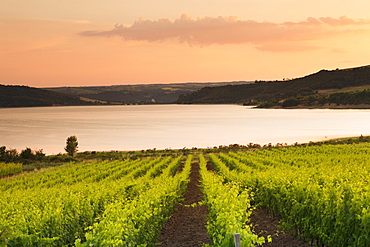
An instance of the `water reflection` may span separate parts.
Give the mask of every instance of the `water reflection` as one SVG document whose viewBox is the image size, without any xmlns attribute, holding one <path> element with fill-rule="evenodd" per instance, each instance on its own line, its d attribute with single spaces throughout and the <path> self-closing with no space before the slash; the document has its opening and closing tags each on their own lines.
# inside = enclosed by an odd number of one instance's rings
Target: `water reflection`
<svg viewBox="0 0 370 247">
<path fill-rule="evenodd" d="M 257 143 L 261 144 L 272 143 L 287 143 L 315 141 L 336 137 L 370 135 L 370 110 L 291 110 L 269 109 L 252 109 L 247 107 L 234 105 L 141 105 L 139 106 L 89 106 L 67 107 L 13 108 L 0 109 L 0 145 L 20 150 L 29 147 L 33 149 L 43 149 L 47 154 L 64 152 L 65 141 L 68 136 L 75 135 L 79 138 L 79 151 L 94 150 L 98 151 L 121 150 L 137 150 L 153 148 L 161 149 L 168 148 L 212 147 L 220 145 Z"/>
</svg>

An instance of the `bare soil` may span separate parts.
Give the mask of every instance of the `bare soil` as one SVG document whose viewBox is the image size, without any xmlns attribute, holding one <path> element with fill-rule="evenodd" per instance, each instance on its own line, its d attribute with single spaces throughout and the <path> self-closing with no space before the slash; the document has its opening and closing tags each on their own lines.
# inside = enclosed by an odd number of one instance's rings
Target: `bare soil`
<svg viewBox="0 0 370 247">
<path fill-rule="evenodd" d="M 280 218 L 271 214 L 267 213 L 267 211 L 263 209 L 254 209 L 249 221 L 253 226 L 254 232 L 260 236 L 267 237 L 269 234 L 272 238 L 272 242 L 263 244 L 263 246 L 274 247 L 307 247 L 311 246 L 293 235 L 291 233 L 283 231 L 279 226 L 279 222 Z"/>
<path fill-rule="evenodd" d="M 203 200 L 202 193 L 199 186 L 200 185 L 199 164 L 197 163 L 193 163 L 190 179 L 182 202 L 176 205 L 176 209 L 171 217 L 164 225 L 160 236 L 159 237 L 158 242 L 163 243 L 159 246 L 166 247 L 200 247 L 205 245 L 203 244 L 212 244 L 210 237 L 205 227 L 206 223 L 206 217 L 208 213 L 207 207 L 204 205 L 192 207 L 188 205 L 199 202 Z"/>
</svg>

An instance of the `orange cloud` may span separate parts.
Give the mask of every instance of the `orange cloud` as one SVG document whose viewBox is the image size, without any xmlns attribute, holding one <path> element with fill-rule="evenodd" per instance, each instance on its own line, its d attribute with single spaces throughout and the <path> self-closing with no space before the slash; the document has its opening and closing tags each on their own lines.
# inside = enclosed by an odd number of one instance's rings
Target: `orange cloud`
<svg viewBox="0 0 370 247">
<path fill-rule="evenodd" d="M 297 45 L 293 48 L 285 42 L 303 42 L 321 39 L 321 38 L 338 34 L 343 33 L 339 28 L 343 26 L 370 25 L 370 20 L 357 20 L 344 16 L 337 19 L 329 17 L 317 18 L 309 17 L 306 21 L 277 23 L 269 22 L 259 22 L 252 20 L 244 20 L 236 16 L 222 17 L 199 17 L 193 20 L 188 14 L 183 14 L 180 18 L 173 20 L 165 18 L 153 21 L 141 18 L 130 26 L 120 25 L 116 24 L 114 29 L 106 31 L 86 31 L 79 33 L 84 36 L 119 36 L 126 40 L 157 42 L 168 40 L 173 40 L 199 46 L 205 46 L 215 44 L 241 44 L 248 43 L 256 45 L 258 49 L 267 51 L 270 50 L 275 51 L 282 50 L 287 51 L 308 50 L 320 48 L 309 44 L 301 44 Z M 344 32 L 351 32 L 350 28 Z M 281 43 L 285 44 L 276 44 L 276 42 Z"/>
</svg>

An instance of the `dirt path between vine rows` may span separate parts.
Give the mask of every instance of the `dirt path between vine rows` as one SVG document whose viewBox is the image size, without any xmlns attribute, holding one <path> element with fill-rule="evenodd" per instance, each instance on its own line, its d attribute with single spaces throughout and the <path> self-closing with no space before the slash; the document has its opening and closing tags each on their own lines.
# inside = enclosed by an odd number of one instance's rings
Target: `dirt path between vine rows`
<svg viewBox="0 0 370 247">
<path fill-rule="evenodd" d="M 158 242 L 163 243 L 159 246 L 166 247 L 200 247 L 212 243 L 205 227 L 206 223 L 206 215 L 208 215 L 208 211 L 205 205 L 193 207 L 186 206 L 203 200 L 202 193 L 199 186 L 200 184 L 199 163 L 193 163 L 189 182 L 184 197 L 184 201 L 176 205 L 174 213 L 168 221 L 164 225 L 160 236 Z"/>
<path fill-rule="evenodd" d="M 279 217 L 268 214 L 265 210 L 261 209 L 255 209 L 252 213 L 249 223 L 253 225 L 254 232 L 260 236 L 267 237 L 268 235 L 272 236 L 272 242 L 263 244 L 263 246 L 274 247 L 308 247 L 310 246 L 303 241 L 293 236 L 291 233 L 283 231 L 282 229 L 278 227 L 279 223 Z"/>
<path fill-rule="evenodd" d="M 200 185 L 199 164 L 197 163 L 193 163 L 188 186 L 183 198 L 184 201 L 176 205 L 175 210 L 171 217 L 164 225 L 161 234 L 158 239 L 157 243 L 163 243 L 158 246 L 167 247 L 201 247 L 205 244 L 212 244 L 210 237 L 205 227 L 206 223 L 206 217 L 208 213 L 207 207 L 205 205 L 193 207 L 185 206 L 202 201 L 203 197 L 199 185 Z M 272 236 L 273 242 L 264 244 L 263 246 L 274 247 L 308 247 L 309 245 L 298 239 L 291 234 L 285 232 L 278 227 L 279 221 L 278 217 L 268 215 L 264 210 L 258 209 L 251 214 L 250 222 L 253 226 L 255 232 L 260 236 L 266 237 L 268 235 Z M 208 169 L 213 171 L 213 167 L 208 162 Z"/>
</svg>

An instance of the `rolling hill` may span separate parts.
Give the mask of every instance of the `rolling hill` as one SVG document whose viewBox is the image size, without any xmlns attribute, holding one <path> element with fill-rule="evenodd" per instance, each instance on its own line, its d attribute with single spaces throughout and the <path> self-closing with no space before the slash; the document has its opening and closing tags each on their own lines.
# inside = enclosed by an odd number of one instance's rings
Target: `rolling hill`
<svg viewBox="0 0 370 247">
<path fill-rule="evenodd" d="M 85 87 L 69 87 L 47 88 L 41 89 L 23 86 L 10 86 L 0 85 L 0 107 L 17 107 L 40 106 L 67 105 L 106 104 L 137 104 L 162 103 L 197 104 L 234 104 L 257 105 L 261 107 L 267 107 L 338 108 L 370 108 L 370 66 L 331 70 L 322 70 L 316 73 L 292 80 L 274 81 L 258 81 L 254 83 L 245 81 L 225 82 L 193 83 L 153 84 L 103 86 Z"/>
<path fill-rule="evenodd" d="M 257 81 L 253 84 L 239 85 L 231 85 L 216 87 L 206 87 L 196 92 L 181 96 L 176 103 L 187 104 L 199 103 L 216 104 L 224 104 L 235 103 L 251 105 L 259 105 L 265 107 L 279 106 L 288 107 L 292 107 L 300 105 L 305 106 L 321 106 L 329 104 L 343 105 L 353 105 L 370 104 L 369 98 L 370 94 L 370 66 L 363 66 L 349 69 L 323 70 L 307 76 L 290 80 L 276 81 Z M 287 99 L 289 104 L 283 104 Z M 350 99 L 356 99 L 353 103 Z M 333 97 L 338 100 L 332 100 Z"/>
<path fill-rule="evenodd" d="M 62 106 L 71 105 L 81 105 L 92 104 L 91 102 L 87 102 L 80 99 L 79 97 L 47 90 L 25 86 L 19 86 L 1 85 L 0 83 L 0 107 L 28 107 L 43 106 L 47 106 L 64 105 Z"/>
<path fill-rule="evenodd" d="M 232 85 L 237 85 L 250 83 L 252 82 L 240 81 L 236 81 L 232 82 L 218 82 L 196 83 L 182 83 L 160 84 L 148 84 L 126 85 L 101 86 L 81 87 L 65 87 L 45 88 L 45 89 L 57 92 L 65 93 L 91 99 L 108 102 L 112 104 L 131 104 L 138 103 L 142 104 L 155 103 L 164 104 L 173 103 L 177 101 L 180 95 L 188 94 L 196 91 L 204 87 L 209 86 Z"/>
</svg>

